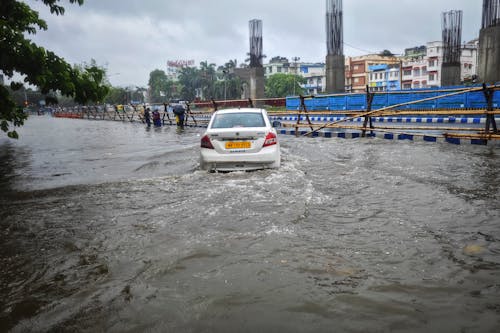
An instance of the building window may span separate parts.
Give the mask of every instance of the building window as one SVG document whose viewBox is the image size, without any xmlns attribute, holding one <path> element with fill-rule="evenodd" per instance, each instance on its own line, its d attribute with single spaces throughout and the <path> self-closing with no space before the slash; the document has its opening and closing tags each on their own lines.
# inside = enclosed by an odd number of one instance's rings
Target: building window
<svg viewBox="0 0 500 333">
<path fill-rule="evenodd" d="M 435 81 L 435 75 L 436 74 L 433 73 L 429 74 L 429 81 Z"/>
<path fill-rule="evenodd" d="M 414 68 L 413 75 L 416 76 L 420 76 L 420 68 Z"/>
<path fill-rule="evenodd" d="M 354 78 L 354 83 L 359 83 L 359 78 Z"/>
<path fill-rule="evenodd" d="M 403 74 L 405 75 L 403 76 L 411 76 L 412 73 L 411 69 L 406 69 L 408 70 L 404 70 Z"/>
<path fill-rule="evenodd" d="M 281 73 L 282 71 L 282 67 L 277 67 L 277 73 Z"/>
</svg>

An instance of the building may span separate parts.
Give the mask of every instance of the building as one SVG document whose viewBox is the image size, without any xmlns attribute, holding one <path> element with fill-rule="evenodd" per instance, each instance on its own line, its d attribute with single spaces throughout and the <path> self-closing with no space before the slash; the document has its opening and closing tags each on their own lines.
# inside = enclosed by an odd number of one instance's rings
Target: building
<svg viewBox="0 0 500 333">
<path fill-rule="evenodd" d="M 312 94 L 315 95 L 320 93 L 325 92 L 326 86 L 326 67 L 324 63 L 301 63 L 299 67 L 299 72 L 298 74 L 306 79 L 306 83 L 300 86 L 306 90 L 308 94 Z"/>
<path fill-rule="evenodd" d="M 400 90 L 401 87 L 400 82 L 400 64 L 381 64 L 379 65 L 375 65 L 369 66 L 368 85 L 371 91 L 375 92 L 388 91 Z"/>
<path fill-rule="evenodd" d="M 425 56 L 418 56 L 420 57 L 408 58 L 403 58 L 401 62 L 402 64 L 401 89 L 412 89 L 427 88 L 429 83 L 428 61 L 427 61 Z"/>
<path fill-rule="evenodd" d="M 325 91 L 325 83 L 326 79 L 325 72 L 325 63 L 307 63 L 291 62 L 285 57 L 279 57 L 279 56 L 271 59 L 269 63 L 263 65 L 266 78 L 276 74 L 295 74 L 304 77 L 307 82 L 299 86 L 307 91 L 308 94 L 317 94 Z"/>
<path fill-rule="evenodd" d="M 426 52 L 424 56 L 412 57 L 404 57 L 402 66 L 403 70 L 402 81 L 402 89 L 413 89 L 433 87 L 439 87 L 441 84 L 441 69 L 443 61 L 443 44 L 441 40 L 427 43 L 426 48 Z M 477 72 L 478 41 L 477 39 L 461 45 L 461 82 L 470 82 L 474 80 Z"/>
<path fill-rule="evenodd" d="M 425 45 L 421 45 L 423 46 L 412 47 L 414 48 L 409 48 L 405 49 L 405 53 L 404 57 L 407 58 L 418 58 L 426 56 L 427 48 Z"/>
<path fill-rule="evenodd" d="M 271 59 L 268 64 L 263 65 L 264 69 L 264 73 L 266 78 L 275 74 L 281 73 L 286 74 L 293 73 L 293 74 L 297 73 L 297 63 L 291 64 L 289 60 L 285 57 L 278 56 Z"/>
<path fill-rule="evenodd" d="M 368 55 L 353 57 L 346 57 L 346 73 L 345 77 L 346 83 L 346 92 L 361 93 L 366 91 L 366 86 L 369 85 L 370 79 L 370 66 L 385 65 L 400 65 L 400 60 L 394 56 L 384 56 L 372 54 Z M 377 82 L 374 78 L 373 82 Z"/>
</svg>

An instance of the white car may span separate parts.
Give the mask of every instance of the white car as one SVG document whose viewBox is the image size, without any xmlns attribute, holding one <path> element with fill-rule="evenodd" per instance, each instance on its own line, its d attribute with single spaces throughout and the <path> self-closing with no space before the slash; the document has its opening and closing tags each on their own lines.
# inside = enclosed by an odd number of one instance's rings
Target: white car
<svg viewBox="0 0 500 333">
<path fill-rule="evenodd" d="M 200 166 L 202 170 L 217 171 L 255 170 L 269 168 L 279 168 L 281 160 L 280 147 L 276 130 L 272 126 L 265 109 L 244 108 L 243 109 L 228 109 L 216 111 L 211 118 L 206 131 L 201 139 Z"/>
</svg>

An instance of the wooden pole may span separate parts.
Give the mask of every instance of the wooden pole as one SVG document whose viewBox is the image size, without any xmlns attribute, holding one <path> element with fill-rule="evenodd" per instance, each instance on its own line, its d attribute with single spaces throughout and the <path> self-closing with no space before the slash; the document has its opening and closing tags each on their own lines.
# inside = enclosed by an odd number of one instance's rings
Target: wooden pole
<svg viewBox="0 0 500 333">
<path fill-rule="evenodd" d="M 494 91 L 486 86 L 486 84 L 483 84 L 483 93 L 485 97 L 487 104 L 487 112 L 486 119 L 485 132 L 488 133 L 490 132 L 490 125 L 492 128 L 492 133 L 498 134 L 498 130 L 495 118 L 493 114 L 489 112 L 493 112 L 493 99 Z"/>
<path fill-rule="evenodd" d="M 298 114 L 297 120 L 296 127 L 295 135 L 298 136 L 298 128 L 300 124 L 301 118 L 301 114 L 304 112 L 310 128 L 313 130 L 313 125 L 308 114 L 307 108 L 305 104 L 305 99 L 314 96 L 304 96 L 300 95 L 300 99 L 301 103 L 300 107 L 300 111 Z"/>
<path fill-rule="evenodd" d="M 366 85 L 366 92 L 367 108 L 367 112 L 370 112 L 371 110 L 374 94 L 369 91 L 369 87 L 370 86 Z M 366 128 L 369 121 L 370 124 L 370 128 L 373 128 L 372 120 L 370 116 L 365 116 L 364 119 L 362 134 L 362 138 L 366 136 Z"/>
</svg>

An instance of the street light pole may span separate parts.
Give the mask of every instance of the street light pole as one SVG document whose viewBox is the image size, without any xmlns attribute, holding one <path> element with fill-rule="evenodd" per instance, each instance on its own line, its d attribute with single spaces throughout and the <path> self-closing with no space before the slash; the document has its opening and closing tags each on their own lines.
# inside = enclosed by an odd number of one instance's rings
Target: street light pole
<svg viewBox="0 0 500 333">
<path fill-rule="evenodd" d="M 226 87 L 227 75 L 228 71 L 227 70 L 223 70 L 224 82 L 224 100 L 228 99 L 226 97 Z"/>
<path fill-rule="evenodd" d="M 300 57 L 293 57 L 292 59 L 294 62 L 295 73 L 294 76 L 293 93 L 295 96 L 296 92 L 296 76 L 298 75 L 297 72 L 297 63 L 300 59 Z"/>
</svg>

